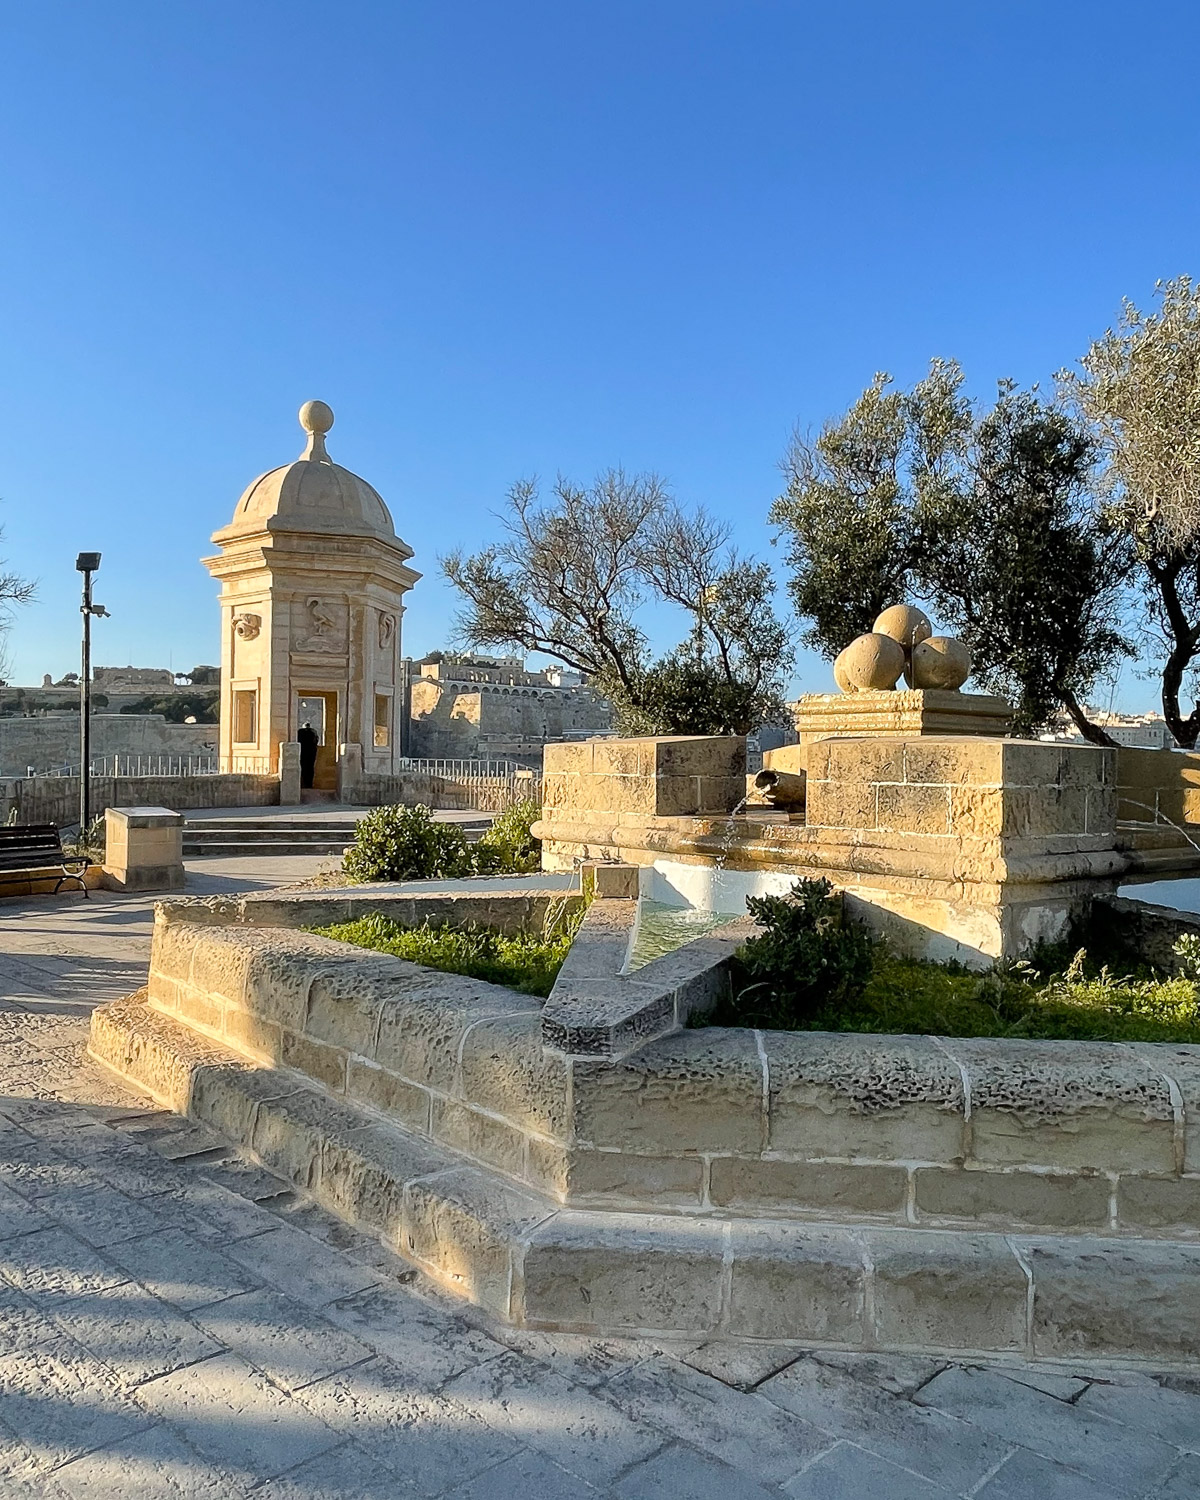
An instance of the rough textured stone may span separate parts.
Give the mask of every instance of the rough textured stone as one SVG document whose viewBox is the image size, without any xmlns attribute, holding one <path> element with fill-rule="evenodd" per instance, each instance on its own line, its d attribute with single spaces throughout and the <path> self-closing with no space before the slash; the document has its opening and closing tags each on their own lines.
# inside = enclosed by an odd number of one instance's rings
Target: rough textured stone
<svg viewBox="0 0 1200 1500">
<path fill-rule="evenodd" d="M 713 1157 L 710 1168 L 710 1200 L 717 1206 L 761 1211 L 767 1209 L 786 1214 L 805 1213 L 837 1217 L 844 1213 L 895 1218 L 903 1214 L 907 1189 L 907 1172 L 903 1168 L 870 1163 L 854 1164 L 796 1161 L 777 1158 Z"/>
<path fill-rule="evenodd" d="M 523 1319 L 533 1326 L 559 1327 L 583 1332 L 604 1329 L 694 1330 L 715 1327 L 720 1316 L 723 1267 L 723 1233 L 721 1224 L 648 1215 L 618 1216 L 578 1213 L 566 1220 L 557 1217 L 533 1232 L 523 1260 Z"/>
<path fill-rule="evenodd" d="M 682 1032 L 649 1044 L 629 1057 L 609 1065 L 575 1062 L 573 1080 L 575 1135 L 582 1144 L 616 1147 L 649 1154 L 673 1154 L 714 1150 L 741 1151 L 762 1149 L 764 1133 L 762 1068 L 754 1033 L 712 1028 Z"/>
<path fill-rule="evenodd" d="M 511 1248 L 514 1241 L 531 1232 L 551 1211 L 548 1203 L 468 1167 L 408 1183 L 405 1190 L 403 1221 L 398 1245 L 402 1253 L 422 1266 L 439 1281 L 503 1317 L 511 1318 Z"/>
<path fill-rule="evenodd" d="M 1151 1359 L 1195 1360 L 1200 1354 L 1200 1246 L 1109 1239 L 1017 1241 L 1034 1277 L 1033 1350 L 1041 1357 L 1093 1354 Z"/>
<path fill-rule="evenodd" d="M 373 1061 L 414 1083 L 452 1093 L 456 1077 L 459 1045 L 466 1030 L 472 1023 L 522 1007 L 511 991 L 462 976 L 437 973 L 412 966 L 415 973 L 382 1009 Z"/>
<path fill-rule="evenodd" d="M 393 1129 L 381 1126 L 325 1138 L 320 1146 L 319 1189 L 321 1201 L 345 1219 L 396 1240 L 400 1233 L 405 1183 L 445 1168 L 452 1160 L 427 1141 L 405 1136 Z"/>
<path fill-rule="evenodd" d="M 848 1231 L 812 1229 L 774 1225 L 747 1226 L 734 1225 L 731 1238 L 732 1273 L 728 1327 L 733 1334 L 757 1338 L 779 1337 L 854 1345 L 864 1342 L 865 1264 L 861 1243 Z"/>
<path fill-rule="evenodd" d="M 521 1178 L 525 1173 L 526 1137 L 513 1126 L 489 1114 L 473 1109 L 459 1101 L 435 1096 L 432 1104 L 430 1132 L 434 1140 L 456 1152 L 494 1167 L 512 1177 Z"/>
<path fill-rule="evenodd" d="M 322 1154 L 330 1142 L 352 1140 L 367 1124 L 360 1114 L 323 1097 L 310 1090 L 298 1089 L 282 1098 L 262 1100 L 256 1110 L 249 1144 L 260 1159 L 277 1173 L 304 1188 L 315 1186 Z"/>
<path fill-rule="evenodd" d="M 521 997 L 513 996 L 517 1013 L 476 1020 L 461 1040 L 456 1094 L 466 1102 L 503 1117 L 518 1129 L 560 1139 L 566 1136 L 568 1125 L 569 1064 L 562 1057 L 547 1053 L 542 1046 L 540 1006 L 520 1007 Z"/>
<path fill-rule="evenodd" d="M 1028 1282 L 1020 1263 L 1002 1237 L 913 1231 L 864 1230 L 873 1270 L 875 1336 L 884 1347 L 1003 1350 L 1027 1348 Z"/>
<path fill-rule="evenodd" d="M 856 1036 L 849 1034 L 764 1032 L 770 1084 L 770 1145 L 773 1150 L 802 1152 L 810 1156 L 863 1157 L 886 1160 L 955 1161 L 963 1152 L 963 1088 L 960 1070 L 929 1038 Z"/>
<path fill-rule="evenodd" d="M 1092 1168 L 1111 1171 L 1169 1172 L 1175 1165 L 1174 1114 L 1168 1084 L 1128 1047 L 1116 1043 L 1056 1042 L 954 1038 L 944 1046 L 967 1069 L 971 1090 L 970 1154 L 977 1161 L 1009 1165 L 1028 1164 L 1057 1168 Z"/>
<path fill-rule="evenodd" d="M 430 1096 L 428 1092 L 376 1064 L 354 1056 L 348 1059 L 346 1094 L 348 1101 L 369 1107 L 399 1124 L 423 1134 L 429 1132 Z"/>
<path fill-rule="evenodd" d="M 650 1206 L 699 1206 L 703 1197 L 704 1161 L 696 1156 L 646 1156 L 623 1151 L 597 1151 L 563 1146 L 531 1137 L 527 1149 L 527 1171 L 531 1184 L 567 1201 L 599 1207 Z"/>
<path fill-rule="evenodd" d="M 1104 1229 L 1109 1225 L 1110 1182 L 1103 1176 L 931 1168 L 915 1171 L 915 1202 L 918 1218 L 956 1219 L 1009 1228 L 1015 1225 L 1031 1227 Z"/>
<path fill-rule="evenodd" d="M 1117 1185 L 1117 1221 L 1121 1228 L 1186 1235 L 1200 1232 L 1200 1177 L 1150 1177 L 1125 1175 L 1119 1179 Z"/>
</svg>

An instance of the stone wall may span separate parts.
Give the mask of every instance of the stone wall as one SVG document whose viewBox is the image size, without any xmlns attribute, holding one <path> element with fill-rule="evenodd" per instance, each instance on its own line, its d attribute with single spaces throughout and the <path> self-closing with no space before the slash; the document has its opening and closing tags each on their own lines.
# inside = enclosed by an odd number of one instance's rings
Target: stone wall
<svg viewBox="0 0 1200 1500">
<path fill-rule="evenodd" d="M 735 783 L 733 741 L 711 738 L 591 742 L 548 749 L 543 816 L 537 827 L 547 868 L 568 869 L 577 857 L 618 857 L 662 872 L 664 861 L 718 871 L 737 901 L 713 909 L 736 912 L 747 894 L 786 888 L 791 876 L 824 877 L 850 895 L 855 913 L 911 953 L 979 965 L 1060 938 L 1093 897 L 1110 893 L 1135 862 L 1117 842 L 1114 750 L 983 737 L 922 735 L 820 739 L 800 749 L 807 766 L 807 812 L 727 816 L 745 788 Z"/>
<path fill-rule="evenodd" d="M 563 743 L 546 746 L 543 777 L 543 817 L 549 827 L 594 811 L 613 814 L 618 822 L 650 816 L 675 817 L 730 812 L 744 796 L 746 743 L 743 737 L 673 736 Z"/>
<path fill-rule="evenodd" d="M 612 721 L 611 705 L 587 687 L 557 687 L 544 682 L 512 684 L 455 680 L 419 676 L 411 682 L 407 753 L 415 758 L 517 758 L 537 765 L 547 742 L 609 729 Z M 534 674 L 518 674 L 532 679 Z"/>
<path fill-rule="evenodd" d="M 176 812 L 197 809 L 277 805 L 279 801 L 279 781 L 277 777 L 245 774 L 216 774 L 196 776 L 92 777 L 90 799 L 92 816 L 98 816 L 110 807 L 161 806 Z M 22 824 L 55 823 L 61 828 L 79 823 L 79 778 L 74 776 L 13 779 L 0 781 L 0 823 L 15 815 L 15 821 Z"/>
<path fill-rule="evenodd" d="M 92 714 L 91 747 L 94 758 L 116 755 L 189 756 L 216 752 L 218 729 L 216 725 L 169 724 L 160 715 Z M 78 713 L 58 716 L 0 717 L 0 776 L 24 776 L 29 766 L 41 772 L 63 765 L 78 766 L 80 750 L 80 725 Z"/>
<path fill-rule="evenodd" d="M 1117 750 L 1118 818 L 1131 825 L 1144 825 L 1138 832 L 1147 835 L 1145 842 L 1151 845 L 1156 842 L 1185 843 L 1186 839 L 1172 825 L 1187 827 L 1200 824 L 1200 753 L 1123 747 Z"/>
</svg>

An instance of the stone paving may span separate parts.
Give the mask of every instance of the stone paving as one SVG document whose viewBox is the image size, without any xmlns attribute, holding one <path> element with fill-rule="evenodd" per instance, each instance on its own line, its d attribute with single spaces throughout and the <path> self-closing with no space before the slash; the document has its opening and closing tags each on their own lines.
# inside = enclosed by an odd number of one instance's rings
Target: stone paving
<svg viewBox="0 0 1200 1500">
<path fill-rule="evenodd" d="M 799 1351 L 774 1345 L 588 1339 L 508 1330 L 438 1293 L 387 1252 L 320 1211 L 207 1131 L 139 1099 L 83 1057 L 89 1009 L 143 982 L 150 905 L 141 897 L 0 902 L 0 1496 L 81 1500 L 251 1496 L 269 1500 L 392 1500 L 396 1498 L 686 1500 L 947 1500 L 1192 1500 L 1200 1495 L 1200 1378 L 1085 1368 L 1058 1369 Z"/>
</svg>

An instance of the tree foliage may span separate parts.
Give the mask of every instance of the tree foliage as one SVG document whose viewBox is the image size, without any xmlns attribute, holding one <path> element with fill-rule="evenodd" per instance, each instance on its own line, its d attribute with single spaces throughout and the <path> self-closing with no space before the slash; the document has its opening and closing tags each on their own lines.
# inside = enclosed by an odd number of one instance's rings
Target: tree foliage
<svg viewBox="0 0 1200 1500">
<path fill-rule="evenodd" d="M 1197 700 L 1196 664 L 1200 653 L 1200 289 L 1186 276 L 1158 284 L 1159 311 L 1146 314 L 1127 301 L 1119 324 L 1090 346 L 1078 372 L 1063 372 L 1060 379 L 1065 394 L 1094 429 L 1108 463 L 1105 478 L 1109 520 L 1125 537 L 1135 560 L 1134 578 L 1143 603 L 1141 644 L 1159 657 L 1163 715 L 1178 744 L 1190 749 L 1200 736 L 1200 704 Z M 1193 696 L 1190 712 L 1181 703 L 1186 690 Z"/>
<path fill-rule="evenodd" d="M 775 614 L 768 566 L 740 556 L 728 546 L 729 529 L 701 509 L 686 511 L 657 476 L 609 470 L 586 489 L 560 476 L 545 503 L 535 481 L 520 481 L 509 493 L 501 541 L 468 556 L 459 550 L 442 559 L 444 571 L 464 599 L 458 634 L 471 646 L 512 648 L 549 655 L 587 674 L 595 688 L 612 698 L 624 732 L 748 732 L 783 713 L 782 690 L 791 656 L 787 633 Z M 688 637 L 663 659 L 652 660 L 642 620 L 644 608 L 655 603 L 677 606 L 690 620 Z"/>
<path fill-rule="evenodd" d="M 0 561 L 0 674 L 7 676 L 9 660 L 4 640 L 16 609 L 32 601 L 36 593 L 36 583 L 12 571 L 4 571 L 6 565 Z M 4 533 L 0 529 L 0 540 Z"/>
<path fill-rule="evenodd" d="M 1064 705 L 1087 737 L 1104 744 L 1109 738 L 1088 721 L 1081 706 L 1093 684 L 1127 649 L 1118 628 L 1125 553 L 1094 498 L 1095 447 L 1088 433 L 1062 407 L 1004 382 L 991 409 L 980 410 L 962 393 L 963 373 L 955 363 L 934 361 L 928 376 L 907 392 L 891 391 L 889 377 L 880 374 L 842 419 L 828 423 L 814 443 L 795 439 L 784 465 L 789 484 L 770 512 L 787 543 L 791 594 L 797 612 L 809 621 L 805 641 L 831 659 L 885 607 L 914 596 L 929 602 L 943 624 L 969 644 L 980 684 L 1014 698 L 1018 730 L 1034 731 Z"/>
</svg>

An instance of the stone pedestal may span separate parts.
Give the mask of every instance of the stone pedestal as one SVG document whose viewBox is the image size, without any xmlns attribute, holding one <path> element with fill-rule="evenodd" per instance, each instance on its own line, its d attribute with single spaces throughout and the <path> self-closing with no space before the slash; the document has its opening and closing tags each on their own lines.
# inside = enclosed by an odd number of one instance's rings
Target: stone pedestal
<svg viewBox="0 0 1200 1500">
<path fill-rule="evenodd" d="M 302 800 L 300 746 L 297 741 L 283 741 L 279 747 L 280 806 L 299 805 Z"/>
<path fill-rule="evenodd" d="M 835 736 L 900 738 L 927 735 L 962 735 L 1002 737 L 1009 733 L 1013 713 L 1007 701 L 999 697 L 948 690 L 888 690 L 804 695 L 791 706 L 800 745 Z"/>
<path fill-rule="evenodd" d="M 182 834 L 184 819 L 181 814 L 162 807 L 110 808 L 106 812 L 106 852 L 102 883 L 106 889 L 122 891 L 166 891 L 183 889 L 185 881 L 182 853 Z"/>
</svg>

